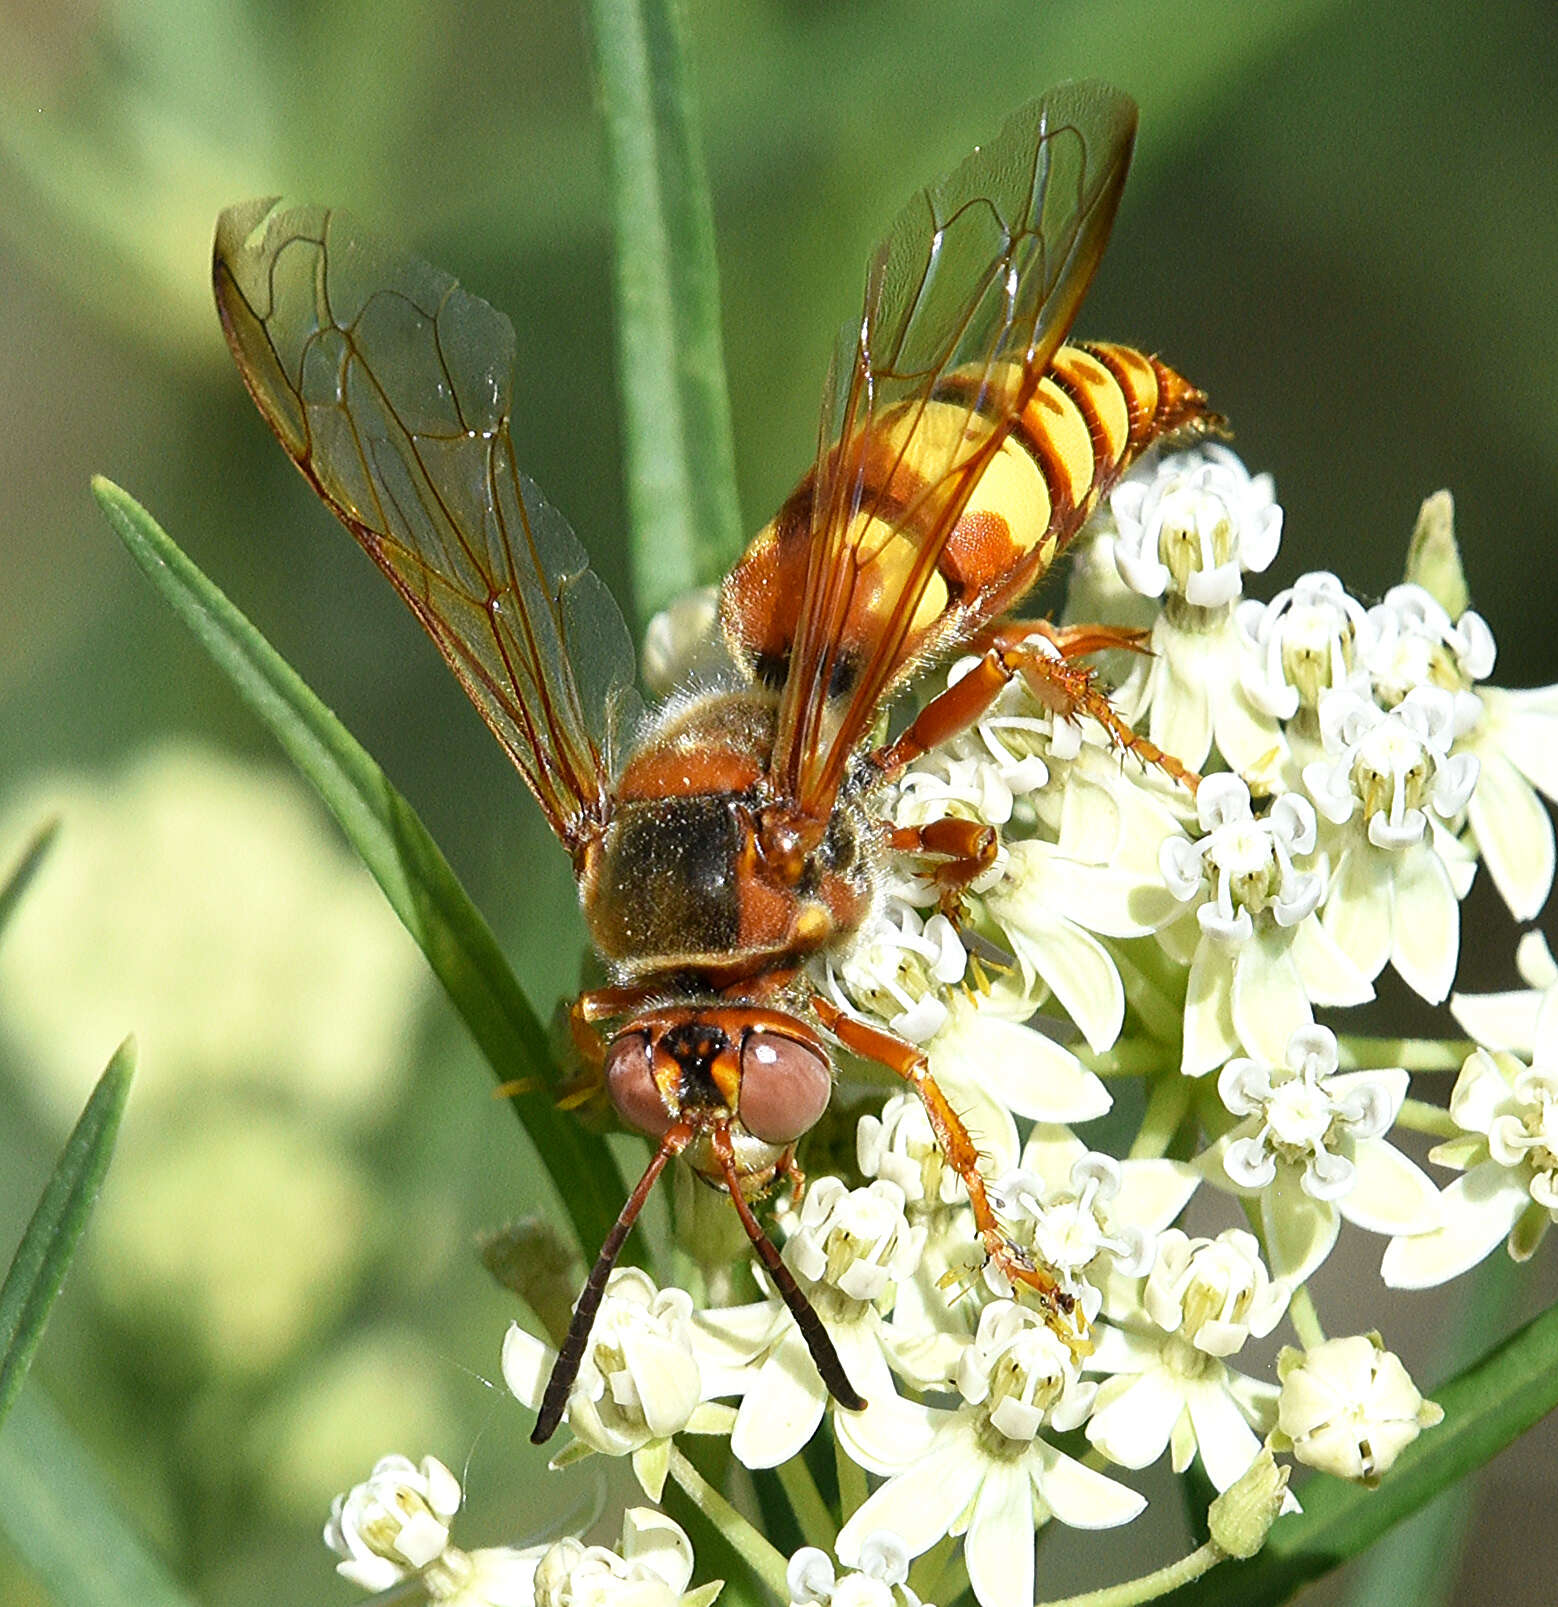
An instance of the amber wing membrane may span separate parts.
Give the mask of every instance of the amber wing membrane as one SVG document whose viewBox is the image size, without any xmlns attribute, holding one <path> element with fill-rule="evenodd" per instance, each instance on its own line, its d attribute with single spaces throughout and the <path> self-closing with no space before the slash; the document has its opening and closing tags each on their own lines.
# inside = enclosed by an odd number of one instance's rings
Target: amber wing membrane
<svg viewBox="0 0 1558 1607">
<path fill-rule="evenodd" d="M 847 331 L 826 387 L 804 598 L 783 694 L 773 772 L 777 786 L 804 811 L 820 815 L 830 807 L 848 758 L 906 665 L 905 643 L 943 548 L 975 484 L 1018 418 L 1074 318 L 1106 243 L 1127 171 L 1137 122 L 1132 99 L 1099 82 L 1062 85 L 1013 114 L 997 137 L 909 203 L 873 256 L 859 331 Z M 880 627 L 864 664 L 840 664 L 843 625 L 867 594 Z M 944 649 L 978 623 L 951 614 L 940 637 L 917 650 Z M 907 536 L 913 558 L 895 567 L 875 560 L 895 533 Z M 962 409 L 961 429 L 946 428 L 947 399 Z M 936 428 L 919 428 L 934 401 Z"/>
<path fill-rule="evenodd" d="M 536 795 L 556 834 L 574 851 L 595 835 L 604 820 L 617 747 L 636 714 L 633 646 L 619 611 L 570 529 L 515 466 L 510 431 L 515 336 L 510 321 L 442 271 L 382 246 L 339 212 L 259 200 L 228 209 L 219 218 L 214 247 L 213 285 L 227 339 L 254 399 L 303 474 L 401 592 Z"/>
</svg>

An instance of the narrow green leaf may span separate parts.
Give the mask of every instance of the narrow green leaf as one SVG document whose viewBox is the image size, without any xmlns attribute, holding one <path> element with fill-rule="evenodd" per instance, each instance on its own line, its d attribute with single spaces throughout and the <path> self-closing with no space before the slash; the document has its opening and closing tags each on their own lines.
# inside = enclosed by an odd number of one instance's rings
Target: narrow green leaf
<svg viewBox="0 0 1558 1607">
<path fill-rule="evenodd" d="M 112 1057 L 70 1135 L 23 1236 L 0 1290 L 0 1425 L 6 1417 L 22 1385 L 92 1208 L 112 1153 L 135 1064 L 134 1040 L 128 1038 Z"/>
<path fill-rule="evenodd" d="M 614 1222 L 625 1188 L 605 1142 L 557 1109 L 550 1091 L 560 1080 L 545 1034 L 490 930 L 419 818 L 361 746 L 247 619 L 126 492 L 99 476 L 93 490 L 112 525 L 161 596 L 190 628 L 329 808 L 419 946 L 500 1082 L 518 1081 L 525 1086 L 510 1099 L 549 1174 L 587 1255 L 593 1252 Z"/>
<path fill-rule="evenodd" d="M 624 404 L 634 580 L 638 606 L 644 618 L 696 584 L 715 582 L 740 550 L 741 526 L 721 340 L 712 212 L 676 0 L 591 0 L 593 42 L 607 137 L 615 240 L 619 378 Z"/>
<path fill-rule="evenodd" d="M 55 1410 L 33 1389 L 22 1399 L 0 1439 L 0 1525 L 16 1552 L 58 1607 L 192 1607 L 192 1603 L 127 1519 L 86 1452 Z"/>
<path fill-rule="evenodd" d="M 1558 1404 L 1558 1308 L 1547 1309 L 1478 1362 L 1431 1394 L 1445 1409 L 1444 1423 L 1423 1433 L 1390 1470 L 1377 1490 L 1370 1491 L 1338 1479 L 1316 1477 L 1302 1486 L 1303 1514 L 1278 1520 L 1262 1553 L 1247 1563 L 1224 1563 L 1188 1587 L 1160 1599 L 1177 1607 L 1261 1607 L 1286 1601 L 1304 1584 L 1343 1564 L 1445 1489 L 1488 1460 Z"/>
<path fill-rule="evenodd" d="M 58 833 L 60 821 L 51 819 L 38 829 L 9 875 L 0 886 L 0 934 L 4 931 L 18 904 L 45 857 Z"/>
</svg>

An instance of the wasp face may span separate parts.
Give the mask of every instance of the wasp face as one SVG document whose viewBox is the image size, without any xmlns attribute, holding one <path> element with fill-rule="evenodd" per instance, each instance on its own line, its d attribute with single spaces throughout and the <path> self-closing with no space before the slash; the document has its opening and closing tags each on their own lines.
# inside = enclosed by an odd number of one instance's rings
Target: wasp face
<svg viewBox="0 0 1558 1607">
<path fill-rule="evenodd" d="M 770 1180 L 782 1156 L 817 1121 L 827 1106 L 832 1084 L 830 1063 L 819 1037 L 800 1020 L 780 1012 L 747 1007 L 669 1008 L 639 1018 L 614 1038 L 605 1055 L 607 1089 L 624 1120 L 657 1140 L 682 1121 L 701 1132 L 721 1125 L 729 1129 L 744 1171 L 749 1160 L 761 1184 Z"/>
</svg>

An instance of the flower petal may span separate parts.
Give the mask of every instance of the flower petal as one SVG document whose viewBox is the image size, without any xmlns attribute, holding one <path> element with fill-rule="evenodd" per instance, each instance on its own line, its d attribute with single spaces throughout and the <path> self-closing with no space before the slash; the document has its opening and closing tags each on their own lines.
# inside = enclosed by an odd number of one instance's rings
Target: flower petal
<svg viewBox="0 0 1558 1607">
<path fill-rule="evenodd" d="M 1553 827 L 1546 811 L 1529 782 L 1504 754 L 1478 747 L 1481 766 L 1475 789 L 1467 805 L 1467 813 L 1478 847 L 1500 893 L 1516 920 L 1533 920 L 1541 910 L 1552 887 L 1555 858 Z"/>
<path fill-rule="evenodd" d="M 1112 1461 L 1133 1470 L 1145 1467 L 1156 1461 L 1167 1448 L 1171 1432 L 1185 1404 L 1182 1382 L 1160 1364 L 1128 1380 L 1117 1375 L 1106 1382 L 1100 1392 L 1100 1401 L 1086 1425 L 1086 1439 Z"/>
<path fill-rule="evenodd" d="M 1430 1003 L 1440 1003 L 1448 997 L 1455 975 L 1459 949 L 1459 909 L 1444 861 L 1424 842 L 1404 851 L 1395 875 L 1391 962 L 1403 980 Z"/>
<path fill-rule="evenodd" d="M 1315 1200 L 1302 1189 L 1297 1170 L 1291 1166 L 1278 1166 L 1275 1181 L 1261 1194 L 1261 1214 L 1272 1275 L 1293 1284 L 1305 1281 L 1328 1256 L 1339 1234 L 1340 1216 L 1334 1204 Z"/>
<path fill-rule="evenodd" d="M 1034 1594 L 1035 1552 L 1035 1520 L 1033 1490 L 1022 1462 L 992 1462 L 986 1471 L 968 1528 L 964 1552 L 970 1584 L 981 1607 L 1031 1607 Z"/>
<path fill-rule="evenodd" d="M 792 1325 L 764 1360 L 752 1384 L 743 1397 L 731 1439 L 731 1451 L 746 1467 L 754 1469 L 774 1467 L 788 1460 L 804 1446 L 820 1424 L 828 1396 L 799 1330 Z"/>
<path fill-rule="evenodd" d="M 1313 1023 L 1313 1016 L 1293 953 L 1289 934 L 1280 929 L 1264 930 L 1258 926 L 1251 938 L 1242 944 L 1234 957 L 1231 1008 L 1235 1030 L 1246 1053 L 1271 1065 L 1282 1065 L 1292 1033 Z"/>
<path fill-rule="evenodd" d="M 970 1433 L 960 1424 L 948 1424 L 927 1453 L 906 1471 L 891 1478 L 861 1505 L 839 1532 L 835 1548 L 839 1561 L 847 1566 L 858 1566 L 864 1541 L 883 1528 L 901 1538 L 910 1557 L 922 1556 L 963 1520 L 978 1492 L 988 1464 L 976 1451 Z"/>
<path fill-rule="evenodd" d="M 1203 937 L 1195 952 L 1188 981 L 1184 1023 L 1181 1070 L 1186 1076 L 1200 1076 L 1220 1066 L 1239 1049 L 1232 1013 L 1233 962 L 1236 951 L 1230 944 L 1213 937 Z"/>
<path fill-rule="evenodd" d="M 956 1087 L 975 1087 L 1017 1115 L 1042 1122 L 1081 1123 L 1107 1113 L 1113 1101 L 1103 1081 L 1060 1044 L 1030 1027 L 992 1015 L 963 1000 L 954 1002 L 946 1026 L 928 1047 L 933 1075 Z M 980 1148 L 1001 1169 L 1002 1153 L 1010 1157 L 1016 1149 L 1014 1127 L 1008 1142 L 995 1149 Z"/>
<path fill-rule="evenodd" d="M 1294 930 L 1293 953 L 1307 994 L 1312 1003 L 1324 1006 L 1352 1006 L 1368 1002 L 1375 997 L 1370 979 L 1357 966 L 1317 917 L 1311 916 L 1298 924 Z"/>
<path fill-rule="evenodd" d="M 1110 1528 L 1131 1521 L 1146 1505 L 1145 1497 L 1121 1483 L 1088 1468 L 1042 1441 L 1036 1441 L 1025 1459 L 1040 1501 L 1057 1519 L 1071 1527 L 1086 1529 Z"/>
<path fill-rule="evenodd" d="M 1383 1138 L 1364 1139 L 1356 1145 L 1353 1156 L 1356 1171 L 1352 1189 L 1336 1203 L 1342 1215 L 1349 1222 L 1368 1231 L 1391 1235 L 1424 1233 L 1440 1222 L 1440 1193 L 1431 1179 L 1412 1161 Z"/>
<path fill-rule="evenodd" d="M 1187 1406 L 1194 1429 L 1201 1461 L 1209 1479 L 1219 1491 L 1226 1490 L 1246 1471 L 1260 1450 L 1260 1442 L 1221 1380 L 1210 1376 L 1193 1384 L 1187 1392 Z"/>
<path fill-rule="evenodd" d="M 1117 969 L 1099 940 L 1062 917 L 1054 917 L 1038 928 L 1005 928 L 1018 957 L 1044 980 L 1097 1054 L 1106 1051 L 1118 1038 L 1124 1015 L 1124 989 Z"/>
<path fill-rule="evenodd" d="M 1468 1270 L 1492 1252 L 1511 1229 L 1530 1200 L 1518 1178 L 1492 1160 L 1476 1166 L 1450 1184 L 1441 1197 L 1442 1225 L 1430 1233 L 1394 1238 L 1388 1244 L 1381 1265 L 1382 1280 L 1391 1288 L 1425 1288 L 1440 1285 Z"/>
<path fill-rule="evenodd" d="M 1369 981 L 1377 976 L 1389 959 L 1391 948 L 1391 910 L 1390 863 L 1384 852 L 1360 841 L 1343 850 L 1335 867 L 1323 915 L 1325 929 Z"/>
</svg>

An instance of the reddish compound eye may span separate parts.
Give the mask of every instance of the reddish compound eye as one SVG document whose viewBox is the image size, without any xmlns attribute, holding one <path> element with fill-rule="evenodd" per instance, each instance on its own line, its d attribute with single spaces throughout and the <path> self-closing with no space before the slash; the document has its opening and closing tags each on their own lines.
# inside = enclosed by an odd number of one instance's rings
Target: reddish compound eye
<svg viewBox="0 0 1558 1607">
<path fill-rule="evenodd" d="M 832 1084 L 831 1071 L 827 1059 L 817 1048 L 779 1033 L 757 1030 L 747 1033 L 741 1046 L 741 1081 L 738 1115 L 744 1127 L 755 1137 L 769 1144 L 787 1144 L 800 1137 L 816 1123 L 828 1105 Z"/>
<path fill-rule="evenodd" d="M 609 1045 L 605 1060 L 605 1076 L 608 1092 L 618 1112 L 627 1123 L 651 1137 L 662 1138 L 674 1122 L 654 1080 L 649 1036 L 640 1030 L 620 1035 Z"/>
</svg>

